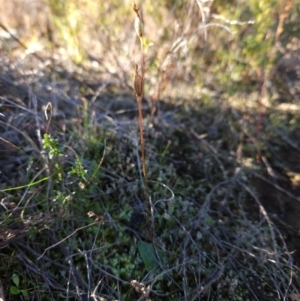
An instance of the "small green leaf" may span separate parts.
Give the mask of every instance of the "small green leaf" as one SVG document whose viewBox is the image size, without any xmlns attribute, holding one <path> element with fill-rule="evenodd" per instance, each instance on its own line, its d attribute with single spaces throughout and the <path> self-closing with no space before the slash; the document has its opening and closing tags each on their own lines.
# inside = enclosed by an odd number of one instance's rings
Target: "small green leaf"
<svg viewBox="0 0 300 301">
<path fill-rule="evenodd" d="M 140 241 L 137 246 L 138 246 L 138 250 L 142 260 L 147 270 L 150 270 L 158 268 L 158 264 L 156 261 L 155 252 L 153 248 L 152 244 Z"/>
<path fill-rule="evenodd" d="M 12 279 L 13 283 L 17 286 L 15 287 L 19 287 L 20 280 L 18 275 L 17 274 L 13 274 Z"/>
<path fill-rule="evenodd" d="M 10 292 L 12 295 L 16 295 L 20 293 L 19 289 L 17 287 L 13 286 L 10 287 Z"/>
<path fill-rule="evenodd" d="M 28 297 L 29 295 L 28 296 L 28 291 L 26 290 L 20 290 L 20 291 L 23 295 L 24 297 Z"/>
<path fill-rule="evenodd" d="M 163 264 L 164 266 L 166 263 L 166 258 L 165 254 L 162 250 L 156 249 L 156 252 L 159 258 L 158 257 L 158 261 L 156 257 L 155 251 L 152 244 L 150 243 L 140 241 L 137 245 L 139 253 L 143 262 L 144 263 L 147 270 L 154 270 L 159 268 L 160 266 L 159 262 Z"/>
</svg>

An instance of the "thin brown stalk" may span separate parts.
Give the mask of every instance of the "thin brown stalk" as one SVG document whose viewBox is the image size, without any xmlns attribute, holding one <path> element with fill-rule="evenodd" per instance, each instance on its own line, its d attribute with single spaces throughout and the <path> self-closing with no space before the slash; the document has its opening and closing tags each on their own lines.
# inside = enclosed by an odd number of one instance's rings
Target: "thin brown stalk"
<svg viewBox="0 0 300 301">
<path fill-rule="evenodd" d="M 143 125 L 142 106 L 143 84 L 143 78 L 139 75 L 138 71 L 138 67 L 139 66 L 135 65 L 134 87 L 138 106 L 138 110 L 139 128 L 140 133 L 141 155 L 142 171 L 143 175 L 144 193 L 144 194 L 146 205 L 147 223 L 149 231 L 149 233 L 151 241 L 152 241 L 153 237 L 152 226 L 151 228 L 150 222 L 150 218 L 151 212 L 149 196 L 148 191 L 147 177 L 147 173 L 145 157 L 145 144 L 143 132 Z"/>
<path fill-rule="evenodd" d="M 140 137 L 141 149 L 142 165 L 142 169 L 143 175 L 145 182 L 145 187 L 147 184 L 147 173 L 145 161 L 145 144 L 143 132 L 143 126 L 142 107 L 142 103 L 143 85 L 143 81 L 142 77 L 138 74 L 138 67 L 139 66 L 135 65 L 135 75 L 134 80 L 136 96 L 137 101 L 138 105 L 138 115 L 139 121 Z"/>
<path fill-rule="evenodd" d="M 147 224 L 151 241 L 153 242 L 153 233 L 151 225 L 151 209 L 149 195 L 148 193 L 147 174 L 145 155 L 145 144 L 143 132 L 143 126 L 142 105 L 142 101 L 144 90 L 145 68 L 145 56 L 143 42 L 144 35 L 143 28 L 143 22 L 139 10 L 134 2 L 133 9 L 136 15 L 135 26 L 136 31 L 138 36 L 140 40 L 141 48 L 141 60 L 142 70 L 140 75 L 138 71 L 138 66 L 139 65 L 135 64 L 134 87 L 135 92 L 138 106 L 138 111 L 139 127 L 140 135 L 141 153 L 141 157 L 143 177 L 144 194 L 146 206 Z"/>
</svg>

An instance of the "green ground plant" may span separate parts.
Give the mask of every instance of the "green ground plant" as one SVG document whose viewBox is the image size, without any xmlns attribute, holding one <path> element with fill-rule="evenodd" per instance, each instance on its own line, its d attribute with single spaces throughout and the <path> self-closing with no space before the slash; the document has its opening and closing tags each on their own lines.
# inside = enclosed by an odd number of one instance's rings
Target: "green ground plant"
<svg viewBox="0 0 300 301">
<path fill-rule="evenodd" d="M 29 294 L 27 289 L 21 289 L 20 286 L 20 276 L 17 274 L 13 274 L 12 276 L 12 280 L 13 284 L 10 288 L 10 293 L 13 295 L 17 295 L 21 294 L 25 297 L 23 298 L 28 298 Z"/>
<path fill-rule="evenodd" d="M 0 230 L 0 279 L 3 284 L 4 300 L 170 300 L 296 300 L 299 296 L 299 255 L 291 253 L 297 248 L 297 219 L 290 211 L 298 212 L 291 204 L 298 202 L 297 165 L 299 154 L 298 138 L 299 117 L 297 111 L 282 111 L 278 105 L 281 86 L 275 81 L 277 66 L 282 56 L 277 50 L 288 51 L 286 44 L 294 39 L 299 6 L 283 1 L 162 1 L 158 4 L 147 0 L 142 3 L 127 1 L 50 1 L 46 2 L 52 21 L 52 43 L 48 38 L 44 50 L 30 54 L 26 52 L 13 49 L 1 58 L 0 72 Z M 268 96 L 269 105 L 263 102 L 263 96 Z M 262 84 L 269 94 L 262 95 Z"/>
</svg>

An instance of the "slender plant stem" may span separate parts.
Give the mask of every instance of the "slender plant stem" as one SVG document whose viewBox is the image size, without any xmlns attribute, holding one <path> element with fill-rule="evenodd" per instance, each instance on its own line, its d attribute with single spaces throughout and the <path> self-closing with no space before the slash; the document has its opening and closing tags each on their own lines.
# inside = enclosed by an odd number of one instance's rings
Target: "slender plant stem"
<svg viewBox="0 0 300 301">
<path fill-rule="evenodd" d="M 140 133 L 141 155 L 142 168 L 143 178 L 143 187 L 146 206 L 147 222 L 147 223 L 149 234 L 151 241 L 153 241 L 153 231 L 151 225 L 150 219 L 151 215 L 151 209 L 149 196 L 148 189 L 147 173 L 145 155 L 145 143 L 143 131 L 143 120 L 142 111 L 143 79 L 138 73 L 136 65 L 135 72 L 135 78 L 134 83 L 140 82 L 141 86 L 141 90 L 139 91 L 142 93 L 139 93 L 138 89 L 134 89 L 136 90 L 136 96 L 138 107 L 138 111 L 139 129 Z"/>
<path fill-rule="evenodd" d="M 138 110 L 139 125 L 140 135 L 141 152 L 142 168 L 143 175 L 144 181 L 144 186 L 147 187 L 147 172 L 145 160 L 145 144 L 143 132 L 143 123 L 142 110 L 141 97 L 137 96 Z"/>
<path fill-rule="evenodd" d="M 136 14 L 135 26 L 138 37 L 139 36 L 141 48 L 141 76 L 138 72 L 138 67 L 139 66 L 135 65 L 134 88 L 136 96 L 138 107 L 140 137 L 141 151 L 141 155 L 144 190 L 144 194 L 146 206 L 147 222 L 149 233 L 150 238 L 153 244 L 153 231 L 151 225 L 151 209 L 150 198 L 148 193 L 147 172 L 146 168 L 145 151 L 145 144 L 143 132 L 143 127 L 142 104 L 142 100 L 144 91 L 145 71 L 145 58 L 144 43 L 143 22 L 142 18 L 139 12 L 139 7 L 138 9 L 135 3 L 133 8 Z"/>
</svg>

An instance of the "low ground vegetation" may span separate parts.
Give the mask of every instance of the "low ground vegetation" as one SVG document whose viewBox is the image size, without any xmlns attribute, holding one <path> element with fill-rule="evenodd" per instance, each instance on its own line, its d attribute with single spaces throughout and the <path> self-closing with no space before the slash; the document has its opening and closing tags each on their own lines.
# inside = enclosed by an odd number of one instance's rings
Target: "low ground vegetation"
<svg viewBox="0 0 300 301">
<path fill-rule="evenodd" d="M 7 300 L 230 300 L 300 300 L 299 244 L 299 123 L 298 85 L 299 42 L 295 37 L 299 12 L 297 1 L 194 1 L 162 1 L 159 7 L 149 1 L 136 4 L 145 27 L 142 37 L 138 38 L 134 29 L 133 3 L 120 3 L 116 0 L 108 3 L 73 1 L 49 1 L 40 7 L 33 5 L 22 20 L 14 8 L 14 0 L 6 9 L 12 16 L 3 23 L 0 82 L 0 298 Z M 135 94 L 143 95 L 141 105 L 145 160 L 141 155 L 138 109 Z M 136 63 L 145 84 L 142 93 L 138 93 L 133 84 Z M 39 18 L 34 18 L 33 11 L 38 11 Z M 144 163 L 147 169 L 147 178 L 144 173 Z M 79 22 L 84 15 L 86 22 Z"/>
</svg>

